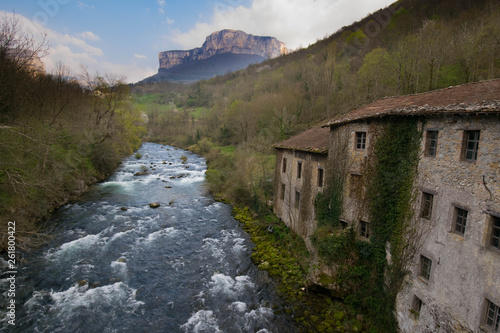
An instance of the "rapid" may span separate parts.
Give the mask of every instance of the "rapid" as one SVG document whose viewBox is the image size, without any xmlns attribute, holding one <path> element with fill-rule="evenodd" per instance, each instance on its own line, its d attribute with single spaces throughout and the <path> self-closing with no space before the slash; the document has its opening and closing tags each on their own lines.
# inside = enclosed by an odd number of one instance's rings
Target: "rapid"
<svg viewBox="0 0 500 333">
<path fill-rule="evenodd" d="M 77 202 L 57 210 L 45 227 L 54 237 L 50 245 L 34 254 L 28 255 L 17 276 L 16 315 L 16 326 L 10 326 L 2 319 L 0 332 L 277 332 L 297 332 L 293 319 L 284 313 L 286 305 L 277 295 L 268 274 L 258 270 L 250 259 L 253 245 L 248 235 L 231 215 L 231 206 L 213 200 L 204 186 L 205 160 L 195 154 L 171 147 L 146 142 L 138 152 L 143 155 L 139 160 L 132 156 L 123 160 L 122 164 L 110 178 L 96 185 Z M 158 208 L 149 207 L 152 202 L 160 203 Z M 7 284 L 3 276 L 0 283 Z"/>
</svg>

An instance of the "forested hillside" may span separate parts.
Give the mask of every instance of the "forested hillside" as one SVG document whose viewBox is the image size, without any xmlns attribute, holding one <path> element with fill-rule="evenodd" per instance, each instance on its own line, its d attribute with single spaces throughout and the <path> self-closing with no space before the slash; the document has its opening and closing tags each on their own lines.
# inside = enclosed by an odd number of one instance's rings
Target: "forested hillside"
<svg viewBox="0 0 500 333">
<path fill-rule="evenodd" d="M 500 77 L 500 9 L 496 0 L 466 1 L 402 0 L 339 31 L 309 47 L 237 72 L 184 87 L 166 83 L 135 86 L 133 90 L 140 106 L 149 115 L 148 136 L 150 140 L 167 142 L 187 147 L 199 152 L 208 153 L 212 168 L 206 175 L 214 190 L 233 200 L 251 204 L 256 208 L 263 207 L 270 197 L 273 162 L 272 144 L 352 109 L 385 96 L 418 93 L 464 83 Z M 217 155 L 215 147 L 224 152 Z"/>
<path fill-rule="evenodd" d="M 22 249 L 34 246 L 48 236 L 39 233 L 39 221 L 53 209 L 86 190 L 87 186 L 111 172 L 120 162 L 123 157 L 130 154 L 141 145 L 141 135 L 145 132 L 140 114 L 132 105 L 127 86 L 116 76 L 94 77 L 85 72 L 82 78 L 86 80 L 85 86 L 69 78 L 69 72 L 61 64 L 57 74 L 50 75 L 36 70 L 32 65 L 39 57 L 50 51 L 44 42 L 38 42 L 33 36 L 23 33 L 16 19 L 12 17 L 4 17 L 0 30 L 0 220 L 5 228 L 1 230 L 2 248 L 7 245 L 7 221 L 15 221 L 17 246 Z"/>
</svg>

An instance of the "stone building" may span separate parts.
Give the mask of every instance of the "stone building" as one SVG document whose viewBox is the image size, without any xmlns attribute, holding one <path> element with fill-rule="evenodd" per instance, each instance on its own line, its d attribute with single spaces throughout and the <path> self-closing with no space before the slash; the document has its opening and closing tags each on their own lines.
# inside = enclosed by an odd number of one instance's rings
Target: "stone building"
<svg viewBox="0 0 500 333">
<path fill-rule="evenodd" d="M 314 214 L 314 201 L 318 192 L 322 190 L 325 182 L 329 132 L 329 128 L 312 128 L 289 139 L 274 145 L 277 151 L 277 159 L 275 171 L 275 180 L 274 209 L 276 214 L 284 223 L 298 234 L 307 239 L 315 229 Z"/>
<path fill-rule="evenodd" d="M 491 80 L 443 89 L 421 94 L 386 98 L 354 110 L 325 124 L 330 131 L 325 174 L 341 173 L 344 183 L 341 224 L 355 229 L 360 239 L 369 241 L 372 234 L 366 186 L 369 168 L 373 158 L 373 148 L 380 132 L 388 124 L 410 118 L 416 119 L 421 135 L 417 172 L 413 190 L 416 194 L 412 223 L 422 232 L 413 260 L 408 282 L 397 297 L 396 314 L 401 332 L 500 332 L 500 80 Z M 306 237 L 314 231 L 314 209 L 304 206 L 311 211 L 291 223 L 294 230 L 307 229 Z M 277 165 L 288 159 L 295 163 L 300 160 L 307 160 L 298 149 L 285 150 L 285 144 L 278 154 Z M 285 217 L 291 201 L 285 206 L 276 201 L 275 208 L 279 216 L 287 223 Z M 289 184 L 277 168 L 277 195 L 279 200 L 281 184 Z M 291 183 L 292 191 L 312 186 L 301 182 Z M 295 169 L 290 170 L 293 182 Z"/>
</svg>

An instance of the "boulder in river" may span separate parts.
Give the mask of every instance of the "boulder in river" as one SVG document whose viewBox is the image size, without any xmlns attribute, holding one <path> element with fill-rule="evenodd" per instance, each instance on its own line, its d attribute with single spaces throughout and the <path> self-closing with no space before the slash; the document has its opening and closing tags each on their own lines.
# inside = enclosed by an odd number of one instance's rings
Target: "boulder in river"
<svg viewBox="0 0 500 333">
<path fill-rule="evenodd" d="M 156 208 L 160 207 L 160 204 L 156 202 L 153 202 L 148 205 L 152 208 Z"/>
</svg>

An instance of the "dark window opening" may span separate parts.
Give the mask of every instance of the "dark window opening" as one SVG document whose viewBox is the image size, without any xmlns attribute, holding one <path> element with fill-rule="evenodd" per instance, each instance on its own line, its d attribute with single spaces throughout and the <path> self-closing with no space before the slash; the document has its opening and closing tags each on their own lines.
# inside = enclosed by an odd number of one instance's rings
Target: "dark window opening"
<svg viewBox="0 0 500 333">
<path fill-rule="evenodd" d="M 420 272 L 419 276 L 420 276 L 426 280 L 428 281 L 430 277 L 431 271 L 432 261 L 428 258 L 422 255 L 420 258 Z"/>
<path fill-rule="evenodd" d="M 491 240 L 490 245 L 495 248 L 500 249 L 500 218 L 495 216 L 492 216 L 492 223 Z"/>
<path fill-rule="evenodd" d="M 295 208 L 298 209 L 299 209 L 300 205 L 300 199 L 301 195 L 300 192 L 296 191 L 295 192 Z"/>
<path fill-rule="evenodd" d="M 324 175 L 324 170 L 322 168 L 318 168 L 318 187 L 323 187 Z"/>
<path fill-rule="evenodd" d="M 492 302 L 488 300 L 488 305 L 486 317 L 486 323 L 485 321 L 486 326 L 494 331 L 498 331 L 498 330 L 500 326 L 500 307 Z"/>
<path fill-rule="evenodd" d="M 363 150 L 366 148 L 366 132 L 356 132 L 356 149 Z"/>
<path fill-rule="evenodd" d="M 438 131 L 427 131 L 426 138 L 426 143 L 425 156 L 433 157 L 436 156 L 437 147 L 438 139 Z"/>
<path fill-rule="evenodd" d="M 422 205 L 421 216 L 428 219 L 431 219 L 432 214 L 433 202 L 433 194 L 423 192 L 422 201 Z"/>
<path fill-rule="evenodd" d="M 283 158 L 282 167 L 282 172 L 285 173 L 286 173 L 287 165 L 287 159 L 285 158 Z"/>
<path fill-rule="evenodd" d="M 455 207 L 455 216 L 454 231 L 460 235 L 464 235 L 467 221 L 468 213 L 469 212 L 465 210 L 457 207 Z"/>
<path fill-rule="evenodd" d="M 413 303 L 412 301 L 411 311 L 415 318 L 418 318 L 420 314 L 422 306 L 423 303 L 421 299 L 415 295 L 414 294 Z"/>
<path fill-rule="evenodd" d="M 297 165 L 297 178 L 300 179 L 302 174 L 302 162 L 298 162 Z"/>
<path fill-rule="evenodd" d="M 368 238 L 370 237 L 370 225 L 369 223 L 364 221 L 360 221 L 360 233 L 359 233 L 361 237 Z"/>
<path fill-rule="evenodd" d="M 480 131 L 476 130 L 474 131 L 465 131 L 464 133 L 463 150 L 462 152 L 463 160 L 471 162 L 473 162 L 477 160 L 478 150 L 480 135 Z"/>
</svg>

